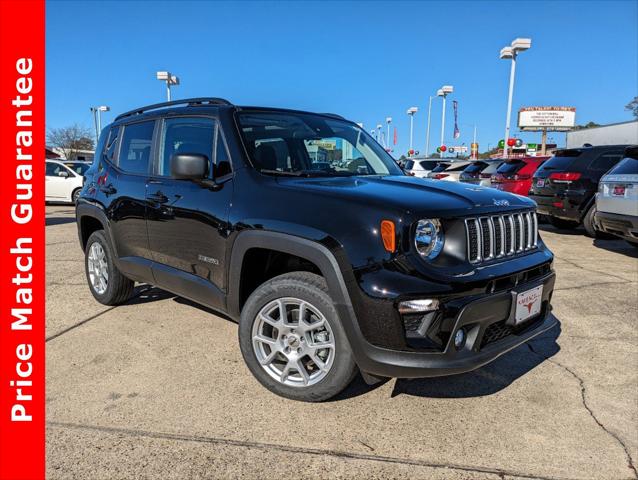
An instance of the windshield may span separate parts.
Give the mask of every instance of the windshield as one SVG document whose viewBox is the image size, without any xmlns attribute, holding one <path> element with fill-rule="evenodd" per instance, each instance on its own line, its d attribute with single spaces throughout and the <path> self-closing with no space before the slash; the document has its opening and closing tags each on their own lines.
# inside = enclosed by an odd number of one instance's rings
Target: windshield
<svg viewBox="0 0 638 480">
<path fill-rule="evenodd" d="M 70 163 L 65 163 L 65 165 L 76 173 L 81 176 L 83 176 L 86 171 L 90 168 L 91 164 L 87 163 L 79 162 L 72 162 Z"/>
<path fill-rule="evenodd" d="M 237 114 L 240 131 L 251 161 L 255 169 L 264 173 L 288 175 L 324 176 L 374 175 L 403 175 L 402 171 L 389 154 L 370 136 L 363 130 L 354 124 L 341 120 L 318 115 L 300 113 L 256 112 L 246 112 Z"/>
</svg>

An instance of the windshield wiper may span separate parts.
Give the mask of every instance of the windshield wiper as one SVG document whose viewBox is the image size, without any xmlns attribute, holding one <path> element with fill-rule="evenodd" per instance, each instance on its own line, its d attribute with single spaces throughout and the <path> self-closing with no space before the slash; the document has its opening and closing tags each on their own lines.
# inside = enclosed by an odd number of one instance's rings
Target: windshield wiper
<svg viewBox="0 0 638 480">
<path fill-rule="evenodd" d="M 270 174 L 274 174 L 288 176 L 303 176 L 305 172 L 303 171 L 283 171 L 271 169 L 260 169 L 259 171 L 262 173 Z"/>
</svg>

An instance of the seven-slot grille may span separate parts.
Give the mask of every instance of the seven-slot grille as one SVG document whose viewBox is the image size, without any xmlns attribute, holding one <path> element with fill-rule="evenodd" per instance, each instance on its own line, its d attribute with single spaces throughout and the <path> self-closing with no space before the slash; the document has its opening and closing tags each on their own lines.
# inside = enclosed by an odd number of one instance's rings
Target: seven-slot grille
<svg viewBox="0 0 638 480">
<path fill-rule="evenodd" d="M 536 213 L 531 211 L 517 213 L 470 218 L 465 219 L 467 239 L 467 253 L 470 263 L 479 263 L 495 259 L 513 256 L 537 247 L 538 239 L 538 222 Z"/>
</svg>

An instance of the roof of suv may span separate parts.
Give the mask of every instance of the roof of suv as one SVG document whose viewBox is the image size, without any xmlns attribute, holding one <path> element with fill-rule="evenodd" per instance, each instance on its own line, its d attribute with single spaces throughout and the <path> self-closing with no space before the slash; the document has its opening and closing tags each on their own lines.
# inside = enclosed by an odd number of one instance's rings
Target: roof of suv
<svg viewBox="0 0 638 480">
<path fill-rule="evenodd" d="M 181 113 L 189 110 L 193 108 L 201 108 L 203 113 L 211 110 L 216 111 L 220 108 L 231 108 L 239 110 L 257 110 L 275 112 L 280 112 L 299 113 L 325 116 L 341 120 L 348 121 L 341 116 L 333 113 L 320 113 L 272 107 L 244 106 L 238 106 L 225 99 L 217 97 L 196 97 L 148 105 L 125 112 L 117 116 L 113 122 L 116 123 L 135 117 L 142 117 L 153 114 L 161 113 L 163 114 L 176 112 Z"/>
</svg>

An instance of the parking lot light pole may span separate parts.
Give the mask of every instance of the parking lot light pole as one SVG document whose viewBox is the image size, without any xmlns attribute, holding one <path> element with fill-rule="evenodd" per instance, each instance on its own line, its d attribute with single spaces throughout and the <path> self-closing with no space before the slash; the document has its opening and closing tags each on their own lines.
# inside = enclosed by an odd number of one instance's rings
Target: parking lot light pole
<svg viewBox="0 0 638 480">
<path fill-rule="evenodd" d="M 167 101 L 171 101 L 171 84 L 176 86 L 180 84 L 179 77 L 176 76 L 167 71 L 159 71 L 155 74 L 157 79 L 166 83 Z"/>
<path fill-rule="evenodd" d="M 109 106 L 102 105 L 97 107 L 91 107 L 90 110 L 92 112 L 93 116 L 95 132 L 96 141 L 96 147 L 99 140 L 99 135 L 101 131 L 101 112 L 111 111 Z"/>
<path fill-rule="evenodd" d="M 442 107 L 441 134 L 440 146 L 444 145 L 445 120 L 446 104 L 446 99 L 447 95 L 453 93 L 453 86 L 445 85 L 437 91 L 437 95 L 443 98 Z M 444 155 L 444 152 L 439 153 L 442 159 Z"/>
<path fill-rule="evenodd" d="M 429 154 L 430 132 L 431 113 L 432 101 L 434 97 L 430 95 L 429 99 L 428 108 L 428 115 L 426 133 L 426 145 L 425 152 L 426 158 Z"/>
<path fill-rule="evenodd" d="M 410 107 L 407 111 L 406 113 L 410 116 L 410 128 L 409 147 L 409 151 L 413 151 L 413 120 L 414 114 L 418 111 L 418 107 Z"/>
<path fill-rule="evenodd" d="M 387 130 L 386 143 L 387 144 L 386 147 L 389 152 L 390 149 L 390 125 L 392 121 L 392 117 L 386 117 Z"/>
<path fill-rule="evenodd" d="M 527 38 L 517 38 L 509 45 L 500 50 L 500 59 L 511 59 L 511 64 L 509 86 L 507 110 L 503 153 L 503 158 L 507 158 L 508 152 L 508 146 L 507 142 L 510 134 L 510 127 L 511 113 L 513 94 L 515 76 L 516 62 L 518 53 L 526 50 L 531 47 L 531 39 Z"/>
</svg>

